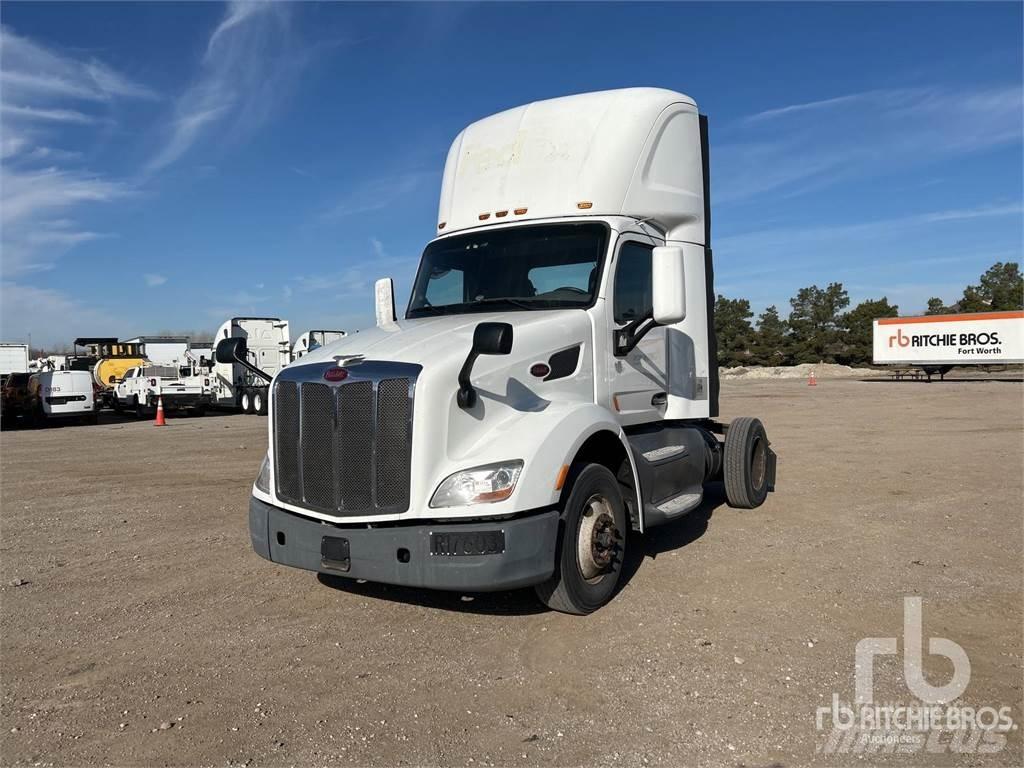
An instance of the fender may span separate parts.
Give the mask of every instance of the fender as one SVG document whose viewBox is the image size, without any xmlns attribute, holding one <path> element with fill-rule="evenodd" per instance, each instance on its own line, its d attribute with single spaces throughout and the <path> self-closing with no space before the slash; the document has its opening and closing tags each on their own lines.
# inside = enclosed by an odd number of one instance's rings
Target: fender
<svg viewBox="0 0 1024 768">
<path fill-rule="evenodd" d="M 617 436 L 628 458 L 635 488 L 639 491 L 639 477 L 632 453 L 624 432 L 611 411 L 592 402 L 553 402 L 541 412 L 519 412 L 516 417 L 505 421 L 500 428 L 486 433 L 492 440 L 474 446 L 472 461 L 457 460 L 458 464 L 466 467 L 516 457 L 524 459 L 524 467 L 512 497 L 498 509 L 492 508 L 489 513 L 519 512 L 551 506 L 558 503 L 562 492 L 556 486 L 561 467 L 571 463 L 586 440 L 596 433 L 605 431 Z M 641 513 L 639 529 L 643 531 L 643 517 Z M 480 515 L 484 511 L 479 507 L 474 507 Z"/>
</svg>

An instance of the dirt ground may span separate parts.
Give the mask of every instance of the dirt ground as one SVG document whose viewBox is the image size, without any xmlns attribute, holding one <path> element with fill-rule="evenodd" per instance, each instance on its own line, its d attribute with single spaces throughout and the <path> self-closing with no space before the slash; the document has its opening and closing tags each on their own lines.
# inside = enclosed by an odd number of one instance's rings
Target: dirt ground
<svg viewBox="0 0 1024 768">
<path fill-rule="evenodd" d="M 130 421 L 2 433 L 0 756 L 4 765 L 661 765 L 784 766 L 813 764 L 1020 765 L 1024 757 L 1019 729 L 993 754 L 828 754 L 815 723 L 817 707 L 854 699 L 854 646 L 864 637 L 903 637 L 903 597 L 922 596 L 924 637 L 950 638 L 969 655 L 971 678 L 963 698 L 976 706 L 1011 706 L 1014 721 L 1022 723 L 1022 503 L 1024 387 L 1020 381 L 874 382 L 824 379 L 813 389 L 801 381 L 727 382 L 722 389 L 723 416 L 756 415 L 763 419 L 779 456 L 778 489 L 760 510 L 740 511 L 724 506 L 719 488 L 710 488 L 704 507 L 679 523 L 635 538 L 628 583 L 612 603 L 588 618 L 543 611 L 529 591 L 492 595 L 434 593 L 323 579 L 266 562 L 250 551 L 246 519 L 249 488 L 265 448 L 267 420 L 249 416 L 173 419 L 165 429 Z M 875 700 L 910 701 L 899 655 L 875 660 Z M 952 664 L 931 654 L 923 663 L 930 682 L 942 686 L 952 675 Z"/>
</svg>

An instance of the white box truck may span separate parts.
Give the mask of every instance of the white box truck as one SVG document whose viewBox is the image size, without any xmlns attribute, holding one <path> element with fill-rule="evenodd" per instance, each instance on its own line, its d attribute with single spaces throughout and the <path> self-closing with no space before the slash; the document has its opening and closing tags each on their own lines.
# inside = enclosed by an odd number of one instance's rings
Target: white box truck
<svg viewBox="0 0 1024 768">
<path fill-rule="evenodd" d="M 28 345 L 24 344 L 10 343 L 0 343 L 0 380 L 6 379 L 7 376 L 13 373 L 27 373 L 29 370 L 29 350 Z"/>
<path fill-rule="evenodd" d="M 228 320 L 220 326 L 214 338 L 218 350 L 211 368 L 214 392 L 213 405 L 261 415 L 267 414 L 267 392 L 269 383 L 276 374 L 291 362 L 289 326 L 288 321 L 270 317 L 236 317 Z"/>
<path fill-rule="evenodd" d="M 969 365 L 996 365 L 1024 363 L 1024 311 L 1002 311 L 875 319 L 873 326 L 873 362 L 877 365 L 923 369 L 930 381 L 931 375 L 938 374 L 943 378 L 954 366 Z"/>
<path fill-rule="evenodd" d="M 396 319 L 391 280 L 377 281 L 377 327 L 326 345 L 275 375 L 270 391 L 269 449 L 252 490 L 248 522 L 254 550 L 275 563 L 358 579 L 438 589 L 484 591 L 531 586 L 552 609 L 584 615 L 606 603 L 615 593 L 630 536 L 678 519 L 701 504 L 706 483 L 722 479 L 730 505 L 757 508 L 774 485 L 775 459 L 761 421 L 747 417 L 720 424 L 713 311 L 706 120 L 689 97 L 667 90 L 641 88 L 585 94 L 529 104 L 473 123 L 455 138 L 444 169 L 436 237 L 425 247 L 403 319 Z M 217 355 L 235 350 L 222 341 Z"/>
</svg>

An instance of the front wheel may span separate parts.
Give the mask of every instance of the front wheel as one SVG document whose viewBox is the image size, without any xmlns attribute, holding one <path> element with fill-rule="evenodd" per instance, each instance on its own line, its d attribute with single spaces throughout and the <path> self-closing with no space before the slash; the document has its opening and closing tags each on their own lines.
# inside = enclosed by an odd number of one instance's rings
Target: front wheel
<svg viewBox="0 0 1024 768">
<path fill-rule="evenodd" d="M 773 468 L 769 444 L 765 429 L 760 420 L 752 417 L 741 417 L 732 421 L 727 430 L 724 449 L 723 472 L 727 501 L 733 508 L 752 509 L 762 505 L 771 487 Z"/>
<path fill-rule="evenodd" d="M 534 588 L 538 596 L 550 609 L 570 614 L 583 615 L 593 612 L 608 602 L 614 593 L 620 577 L 625 553 L 627 523 L 626 512 L 619 484 L 614 474 L 602 464 L 586 464 L 577 473 L 563 508 L 560 523 L 560 538 L 556 552 L 556 569 L 550 579 Z"/>
</svg>

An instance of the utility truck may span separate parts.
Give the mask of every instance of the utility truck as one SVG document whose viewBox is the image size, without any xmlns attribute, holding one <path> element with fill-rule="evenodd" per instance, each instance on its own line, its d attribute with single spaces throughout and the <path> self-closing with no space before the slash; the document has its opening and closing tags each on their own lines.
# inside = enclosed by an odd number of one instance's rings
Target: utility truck
<svg viewBox="0 0 1024 768">
<path fill-rule="evenodd" d="M 266 415 L 268 385 L 275 375 L 291 362 L 289 327 L 288 321 L 270 317 L 234 317 L 222 324 L 215 335 L 215 343 L 239 344 L 240 355 L 230 357 L 216 356 L 211 371 L 214 389 L 214 405 L 247 413 Z"/>
<path fill-rule="evenodd" d="M 117 411 L 132 410 L 139 419 L 154 415 L 158 404 L 162 400 L 165 410 L 172 411 L 190 410 L 201 416 L 211 404 L 213 397 L 212 381 L 208 374 L 192 375 L 189 368 L 161 365 L 148 365 L 129 369 L 122 379 L 118 380 L 112 391 L 112 406 Z"/>
<path fill-rule="evenodd" d="M 747 417 L 719 423 L 710 230 L 707 124 L 692 98 L 673 91 L 641 88 L 578 95 L 533 103 L 474 122 L 454 139 L 444 168 L 436 236 L 425 248 L 402 320 L 396 317 L 391 280 L 376 283 L 377 326 L 324 346 L 276 374 L 270 388 L 269 450 L 253 487 L 248 517 L 254 551 L 275 563 L 357 579 L 450 590 L 485 591 L 532 586 L 548 607 L 577 615 L 594 611 L 614 596 L 632 536 L 678 519 L 701 505 L 705 484 L 722 479 L 731 506 L 757 508 L 774 485 L 776 459 L 761 421 Z M 219 360 L 244 359 L 244 338 L 219 343 Z"/>
<path fill-rule="evenodd" d="M 937 373 L 942 379 L 954 366 L 973 365 L 999 365 L 1024 363 L 1024 311 L 996 311 L 986 312 L 875 319 L 873 325 L 873 362 L 877 365 L 923 369 L 929 380 Z"/>
</svg>

